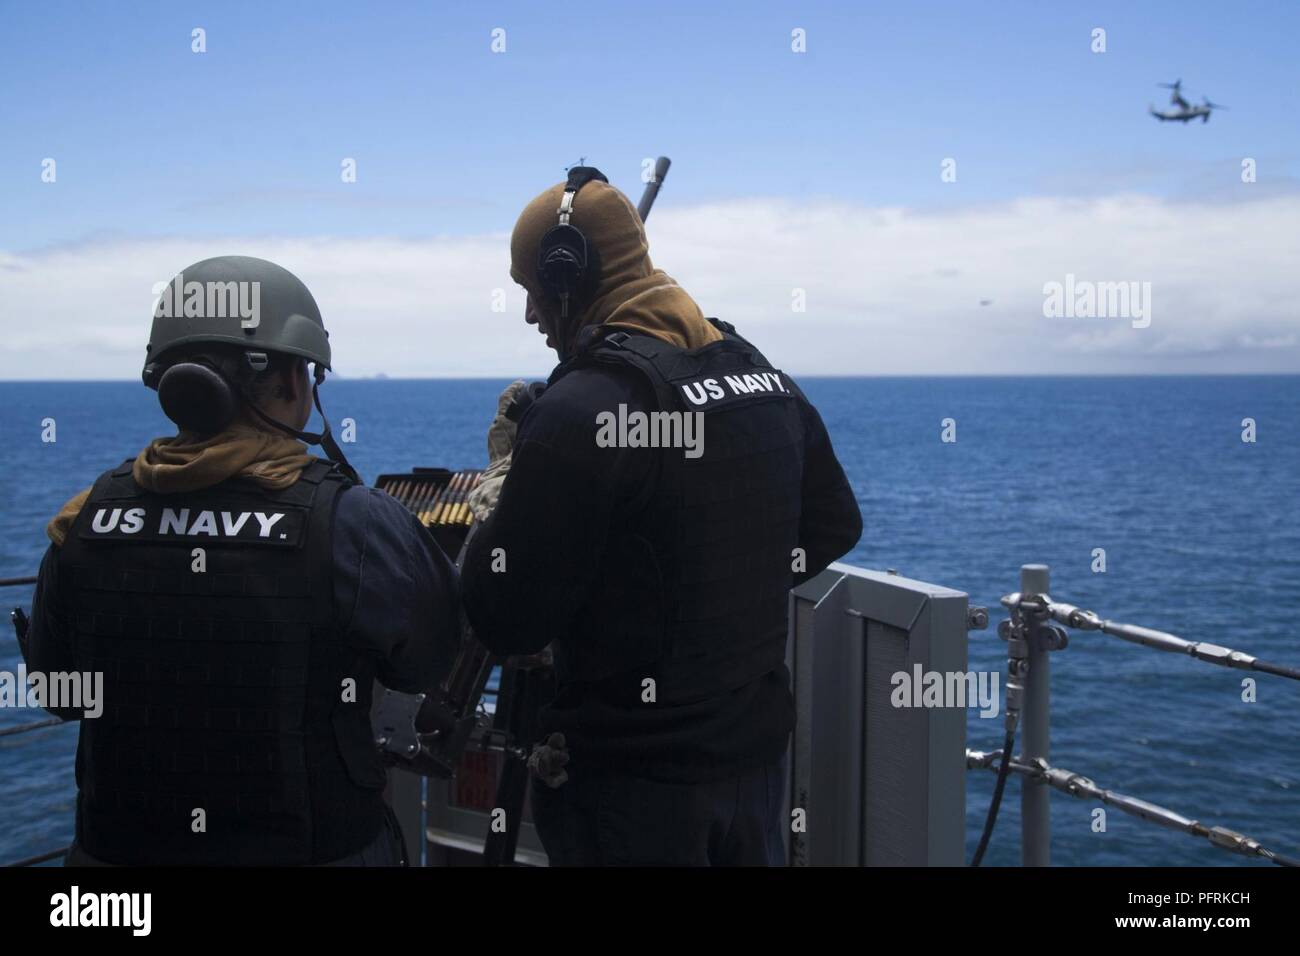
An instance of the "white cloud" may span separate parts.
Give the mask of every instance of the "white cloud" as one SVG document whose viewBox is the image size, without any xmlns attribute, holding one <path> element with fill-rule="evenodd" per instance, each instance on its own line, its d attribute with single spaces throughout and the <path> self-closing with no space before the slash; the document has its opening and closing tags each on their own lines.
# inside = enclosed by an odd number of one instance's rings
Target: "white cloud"
<svg viewBox="0 0 1300 956">
<path fill-rule="evenodd" d="M 1128 195 L 1088 200 L 1036 199 L 934 212 L 756 199 L 656 211 L 650 227 L 654 257 L 711 313 L 731 320 L 780 366 L 801 374 L 878 374 L 1076 372 L 1300 371 L 1298 285 L 1300 197 L 1196 205 Z M 504 234 L 420 239 L 259 238 L 110 240 L 67 245 L 33 253 L 0 253 L 0 378 L 132 378 L 139 375 L 155 284 L 208 255 L 235 253 L 270 258 L 300 275 L 314 292 L 331 332 L 338 370 L 347 375 L 452 376 L 539 374 L 553 363 L 540 338 L 521 322 L 523 295 L 508 279 L 508 238 Z M 1124 319 L 1045 319 L 1042 286 L 1072 273 L 1078 280 L 1151 282 L 1153 318 L 1149 328 L 1135 329 Z M 505 289 L 507 312 L 492 312 L 493 289 Z M 807 312 L 791 311 L 795 288 L 806 290 Z"/>
</svg>

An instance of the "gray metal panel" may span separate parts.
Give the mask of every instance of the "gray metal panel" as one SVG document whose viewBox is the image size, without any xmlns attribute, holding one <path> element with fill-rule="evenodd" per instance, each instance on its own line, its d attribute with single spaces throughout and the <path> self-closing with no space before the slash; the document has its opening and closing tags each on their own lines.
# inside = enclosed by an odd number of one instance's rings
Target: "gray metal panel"
<svg viewBox="0 0 1300 956">
<path fill-rule="evenodd" d="M 895 708 L 891 702 L 894 674 L 921 665 L 922 671 L 965 671 L 967 667 L 966 593 L 889 574 L 836 564 L 792 592 L 790 661 L 792 665 L 797 721 L 793 745 L 791 803 L 808 808 L 808 834 L 791 836 L 791 864 L 962 865 L 964 855 L 966 710 L 959 708 Z"/>
<path fill-rule="evenodd" d="M 812 679 L 814 686 L 811 714 L 811 759 L 814 772 L 807 800 L 807 818 L 809 858 L 819 864 L 858 865 L 861 834 L 864 720 L 862 682 L 864 644 L 854 628 L 843 626 L 853 621 L 847 616 L 849 593 L 842 583 L 831 590 L 816 607 L 812 623 Z"/>
<path fill-rule="evenodd" d="M 965 866 L 965 786 L 967 771 L 965 760 L 967 717 L 966 708 L 954 707 L 924 710 L 928 732 L 928 761 L 925 768 L 928 817 L 927 866 Z M 966 672 L 968 668 L 968 620 L 969 600 L 965 593 L 944 590 L 930 595 L 927 611 L 929 622 L 923 633 L 913 635 L 913 656 L 926 662 L 926 669 L 943 673 Z"/>
<path fill-rule="evenodd" d="M 924 710 L 895 708 L 891 705 L 892 674 L 911 669 L 908 632 L 868 617 L 854 621 L 860 632 L 865 622 L 866 672 L 858 677 L 865 683 L 867 735 L 865 743 L 865 788 L 863 841 L 860 850 L 861 865 L 875 866 L 919 864 L 926 860 L 927 813 L 926 776 L 922 770 L 926 756 Z M 860 610 L 874 617 L 875 612 L 870 605 Z"/>
</svg>

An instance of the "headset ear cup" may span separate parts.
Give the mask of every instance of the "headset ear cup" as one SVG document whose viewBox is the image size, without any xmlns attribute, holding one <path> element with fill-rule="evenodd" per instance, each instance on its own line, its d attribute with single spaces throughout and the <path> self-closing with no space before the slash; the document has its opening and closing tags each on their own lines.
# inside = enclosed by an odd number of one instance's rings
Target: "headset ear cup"
<svg viewBox="0 0 1300 956">
<path fill-rule="evenodd" d="M 551 228 L 544 236 L 539 249 L 538 278 L 547 294 L 559 299 L 576 294 L 580 289 L 587 270 L 588 251 L 585 236 L 575 227 L 564 223 Z"/>
<path fill-rule="evenodd" d="M 230 384 L 222 374 L 207 365 L 190 362 L 182 362 L 168 368 L 158 381 L 158 393 L 160 404 L 165 414 L 183 430 L 204 434 L 215 434 L 225 429 L 233 420 L 238 409 L 238 401 Z"/>
<path fill-rule="evenodd" d="M 583 296 L 596 286 L 599 270 L 598 257 L 581 230 L 569 222 L 575 200 L 583 185 L 594 180 L 608 183 L 608 179 L 594 167 L 571 167 L 558 213 L 560 221 L 544 234 L 539 244 L 537 274 L 539 285 L 546 296 L 558 302 L 561 327 L 556 329 L 558 346 L 563 357 L 567 328 L 573 316 L 572 298 Z"/>
</svg>

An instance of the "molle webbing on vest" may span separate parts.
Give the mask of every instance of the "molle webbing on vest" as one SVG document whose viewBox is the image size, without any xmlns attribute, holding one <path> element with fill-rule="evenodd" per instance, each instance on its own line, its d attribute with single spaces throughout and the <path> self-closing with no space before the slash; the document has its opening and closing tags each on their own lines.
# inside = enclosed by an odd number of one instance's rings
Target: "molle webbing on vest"
<svg viewBox="0 0 1300 956">
<path fill-rule="evenodd" d="M 293 485 L 275 493 L 238 478 L 200 491 L 158 496 L 137 486 L 128 463 L 100 477 L 60 552 L 61 578 L 69 582 L 67 605 L 78 668 L 104 673 L 105 709 L 101 718 L 83 721 L 78 754 L 78 840 L 91 855 L 110 863 L 306 864 L 327 862 L 354 852 L 374 837 L 382 824 L 383 767 L 370 745 L 369 704 L 374 668 L 347 645 L 334 619 L 332 525 L 337 497 L 349 484 L 329 462 L 313 462 Z M 344 681 L 355 680 L 355 702 L 344 701 Z"/>
<path fill-rule="evenodd" d="M 614 581 L 608 587 L 661 587 L 667 615 L 657 661 L 623 661 L 622 677 L 655 677 L 659 702 L 683 703 L 729 692 L 779 667 L 784 659 L 788 594 L 793 578 L 793 553 L 798 544 L 803 462 L 803 428 L 796 388 L 753 347 L 722 323 L 723 340 L 694 350 L 681 350 L 654 338 L 620 332 L 586 339 L 586 348 L 556 373 L 552 382 L 578 368 L 596 366 L 629 368 L 644 377 L 657 397 L 657 411 L 701 415 L 702 455 L 689 458 L 680 448 L 658 447 L 659 481 L 642 514 L 628 519 L 653 550 L 659 583 Z M 583 618 L 583 630 L 560 650 L 574 681 L 591 683 L 618 676 L 606 644 L 626 630 L 622 621 Z M 621 638 L 628 646 L 653 647 L 657 641 Z"/>
</svg>

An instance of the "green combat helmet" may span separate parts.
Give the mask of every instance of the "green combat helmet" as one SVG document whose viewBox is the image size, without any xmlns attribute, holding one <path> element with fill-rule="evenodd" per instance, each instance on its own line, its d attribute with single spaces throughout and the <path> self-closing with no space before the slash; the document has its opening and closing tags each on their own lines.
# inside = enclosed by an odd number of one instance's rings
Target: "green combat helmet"
<svg viewBox="0 0 1300 956">
<path fill-rule="evenodd" d="M 331 349 L 318 306 L 304 283 L 289 271 L 267 260 L 244 256 L 222 256 L 203 260 L 186 268 L 163 287 L 155 309 L 142 377 L 144 385 L 157 391 L 163 411 L 181 428 L 203 434 L 216 434 L 232 422 L 242 402 L 265 423 L 310 444 L 317 444 L 355 480 L 355 474 L 332 435 L 319 400 L 319 387 L 331 365 Z M 313 400 L 324 424 L 321 433 L 302 432 L 265 414 L 250 395 L 250 387 L 269 366 L 269 352 L 302 358 L 315 366 Z"/>
<path fill-rule="evenodd" d="M 144 373 L 147 386 L 151 368 L 157 367 L 174 348 L 219 342 L 245 350 L 288 353 L 330 369 L 331 349 L 318 306 L 304 283 L 289 271 L 269 261 L 245 256 L 224 256 L 207 259 L 187 267 L 163 288 L 153 319 Z"/>
</svg>

